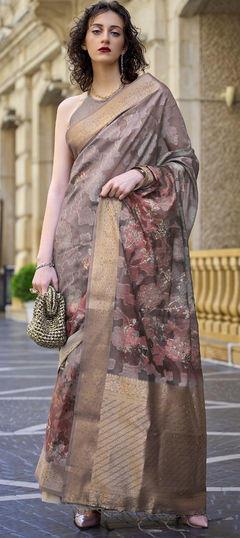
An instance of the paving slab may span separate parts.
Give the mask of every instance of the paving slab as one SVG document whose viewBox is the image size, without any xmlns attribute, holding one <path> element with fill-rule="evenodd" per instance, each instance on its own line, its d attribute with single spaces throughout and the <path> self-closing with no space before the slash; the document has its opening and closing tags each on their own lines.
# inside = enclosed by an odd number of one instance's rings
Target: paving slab
<svg viewBox="0 0 240 538">
<path fill-rule="evenodd" d="M 177 527 L 175 518 L 158 515 L 138 514 L 114 512 L 102 512 L 101 527 L 80 531 L 73 525 L 73 510 L 77 507 L 70 505 L 56 505 L 41 502 L 41 494 L 34 476 L 34 471 L 41 451 L 53 388 L 55 383 L 58 360 L 58 353 L 54 350 L 41 349 L 28 338 L 26 332 L 27 324 L 0 317 L 0 511 L 0 536 L 5 537 L 40 538 L 44 537 L 67 538 L 78 536 L 97 538 L 137 538 L 146 536 L 169 538 L 180 536 L 187 538 L 203 537 L 210 538 L 223 538 L 240 537 L 240 369 L 203 361 L 207 418 L 208 444 L 208 456 L 207 473 L 209 529 L 194 529 L 183 526 Z"/>
</svg>

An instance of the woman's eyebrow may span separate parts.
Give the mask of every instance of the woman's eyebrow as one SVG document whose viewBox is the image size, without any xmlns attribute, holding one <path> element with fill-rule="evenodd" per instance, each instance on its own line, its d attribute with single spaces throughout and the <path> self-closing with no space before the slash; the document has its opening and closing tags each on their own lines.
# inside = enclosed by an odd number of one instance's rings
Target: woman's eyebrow
<svg viewBox="0 0 240 538">
<path fill-rule="evenodd" d="M 99 26 L 103 27 L 103 25 L 99 23 L 94 23 L 90 26 Z M 118 28 L 122 29 L 120 26 L 116 25 L 111 25 L 110 28 Z"/>
</svg>

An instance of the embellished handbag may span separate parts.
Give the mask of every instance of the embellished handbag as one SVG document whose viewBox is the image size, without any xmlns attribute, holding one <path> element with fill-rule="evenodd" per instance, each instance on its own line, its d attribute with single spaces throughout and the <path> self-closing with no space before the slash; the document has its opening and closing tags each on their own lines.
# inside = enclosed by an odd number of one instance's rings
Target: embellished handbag
<svg viewBox="0 0 240 538">
<path fill-rule="evenodd" d="M 59 292 L 57 292 L 53 286 L 49 285 L 48 291 L 41 295 L 39 294 L 35 300 L 32 319 L 27 326 L 27 335 L 37 344 L 43 347 L 52 348 L 61 348 L 65 343 L 67 339 L 65 320 L 65 301 L 63 295 Z"/>
</svg>

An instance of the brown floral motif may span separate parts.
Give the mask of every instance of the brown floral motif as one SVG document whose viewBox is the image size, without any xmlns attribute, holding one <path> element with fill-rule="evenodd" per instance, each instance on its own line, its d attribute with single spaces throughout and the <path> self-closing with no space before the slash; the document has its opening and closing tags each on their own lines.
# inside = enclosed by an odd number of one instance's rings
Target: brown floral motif
<svg viewBox="0 0 240 538">
<path fill-rule="evenodd" d="M 111 359 L 115 358 L 115 371 L 111 360 L 109 371 L 121 373 L 126 364 L 134 365 L 138 377 L 177 383 L 185 382 L 185 369 L 189 367 L 191 359 L 190 323 L 195 321 L 195 316 L 186 300 L 186 274 L 184 257 L 179 258 L 178 273 L 174 279 L 171 266 L 173 246 L 176 241 L 183 251 L 181 223 L 178 215 L 176 201 L 177 196 L 171 171 L 166 168 L 163 187 L 160 191 L 160 174 L 147 196 L 142 193 L 133 193 L 126 199 L 120 224 L 121 236 L 121 260 L 117 287 L 112 340 Z M 195 360 L 199 360 L 199 350 Z M 170 212 L 174 209 L 175 216 Z"/>
<path fill-rule="evenodd" d="M 79 354 L 74 351 L 68 356 L 63 369 L 60 369 L 58 375 L 50 407 L 45 439 L 45 446 L 47 458 L 48 461 L 59 461 L 65 459 L 67 456 L 72 425 L 74 407 L 76 395 L 76 391 L 80 365 Z"/>
<path fill-rule="evenodd" d="M 85 317 L 86 307 L 86 294 L 85 294 L 82 299 L 78 307 L 77 308 L 72 305 L 68 305 L 66 309 L 66 328 L 68 337 L 70 336 L 78 330 L 81 326 L 83 322 Z"/>
</svg>

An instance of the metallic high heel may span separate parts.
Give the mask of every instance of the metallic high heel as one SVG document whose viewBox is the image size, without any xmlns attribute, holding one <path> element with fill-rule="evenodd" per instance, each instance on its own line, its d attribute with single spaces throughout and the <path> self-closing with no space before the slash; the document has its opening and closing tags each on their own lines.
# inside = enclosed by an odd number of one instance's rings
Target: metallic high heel
<svg viewBox="0 0 240 538">
<path fill-rule="evenodd" d="M 74 515 L 74 524 L 80 529 L 87 529 L 95 526 L 100 525 L 101 517 L 101 513 L 97 510 L 89 510 L 85 511 L 77 510 Z"/>
<path fill-rule="evenodd" d="M 183 515 L 185 516 L 178 516 L 177 519 L 177 523 L 178 525 L 181 521 L 182 523 L 183 524 L 193 528 L 208 528 L 208 521 L 206 525 L 194 525 L 190 522 L 189 518 L 195 516 L 187 516 Z M 206 517 L 207 520 L 207 516 L 203 516 Z"/>
</svg>

